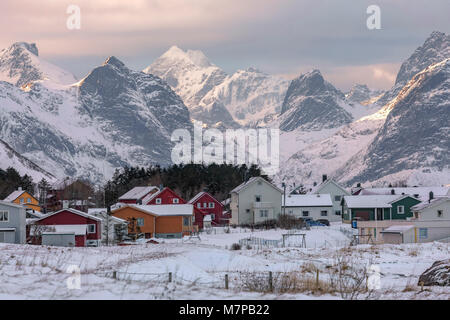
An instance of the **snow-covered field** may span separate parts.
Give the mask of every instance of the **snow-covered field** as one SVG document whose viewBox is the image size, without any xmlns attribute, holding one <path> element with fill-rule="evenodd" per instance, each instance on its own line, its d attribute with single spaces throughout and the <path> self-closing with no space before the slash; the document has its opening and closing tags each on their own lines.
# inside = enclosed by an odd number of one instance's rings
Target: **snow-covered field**
<svg viewBox="0 0 450 320">
<path fill-rule="evenodd" d="M 418 276 L 435 261 L 450 258 L 449 244 L 440 243 L 389 245 L 347 247 L 348 239 L 341 231 L 340 224 L 329 227 L 318 227 L 305 231 L 307 248 L 302 248 L 293 240 L 290 247 L 266 247 L 260 246 L 244 247 L 240 250 L 229 250 L 232 244 L 250 236 L 264 239 L 279 240 L 287 230 L 255 231 L 231 228 L 232 233 L 225 233 L 220 229 L 208 235 L 202 234 L 199 239 L 167 240 L 159 244 L 142 244 L 118 247 L 82 248 L 65 248 L 22 245 L 0 244 L 0 299 L 236 299 L 341 299 L 340 293 L 310 288 L 280 292 L 275 285 L 275 292 L 271 293 L 250 289 L 252 280 L 264 285 L 271 271 L 274 279 L 283 274 L 299 273 L 307 278 L 316 279 L 318 269 L 320 281 L 327 281 L 330 277 L 328 270 L 338 256 L 344 256 L 356 265 L 378 265 L 380 272 L 380 288 L 371 292 L 369 298 L 378 299 L 450 299 L 450 287 L 425 287 L 423 291 L 417 284 Z M 225 289 L 225 275 L 229 276 L 229 290 Z M 367 298 L 367 292 L 357 297 L 361 299 Z M 78 267 L 80 272 L 79 279 L 76 274 Z M 77 279 L 81 281 L 77 290 Z M 75 273 L 69 273 L 70 267 Z"/>
</svg>

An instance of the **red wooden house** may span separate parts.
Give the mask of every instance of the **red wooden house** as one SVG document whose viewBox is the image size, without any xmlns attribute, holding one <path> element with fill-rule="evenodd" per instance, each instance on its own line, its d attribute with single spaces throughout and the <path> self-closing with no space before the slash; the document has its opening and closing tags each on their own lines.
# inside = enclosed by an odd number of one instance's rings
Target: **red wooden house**
<svg viewBox="0 0 450 320">
<path fill-rule="evenodd" d="M 171 189 L 166 187 L 161 190 L 144 198 L 142 204 L 147 205 L 167 205 L 171 204 L 173 205 L 182 204 L 186 204 L 186 201 L 178 195 Z M 199 229 L 203 229 L 203 220 L 205 213 L 199 209 L 194 206 L 194 212 L 193 225 Z"/>
<path fill-rule="evenodd" d="M 224 225 L 228 224 L 229 217 L 224 213 L 224 207 L 222 203 L 215 199 L 212 195 L 207 192 L 200 192 L 193 198 L 188 202 L 194 205 L 195 208 L 203 212 L 204 215 L 210 215 L 212 224 L 214 226 Z"/>
<path fill-rule="evenodd" d="M 34 229 L 37 230 L 41 225 L 42 227 L 39 232 L 33 231 L 33 235 L 40 235 L 33 243 L 38 244 L 42 244 L 42 237 L 47 236 L 49 239 L 52 235 L 61 237 L 57 238 L 61 240 L 63 235 L 73 235 L 75 240 L 75 247 L 95 246 L 99 246 L 101 242 L 102 231 L 101 226 L 101 219 L 77 210 L 71 208 L 57 211 L 35 221 Z M 58 243 L 53 244 L 58 246 Z"/>
</svg>

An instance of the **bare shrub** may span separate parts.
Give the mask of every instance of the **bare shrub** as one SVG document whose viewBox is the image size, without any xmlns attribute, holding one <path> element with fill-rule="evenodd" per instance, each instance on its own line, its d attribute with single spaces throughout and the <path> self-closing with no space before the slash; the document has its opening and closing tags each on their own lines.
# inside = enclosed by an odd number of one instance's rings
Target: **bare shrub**
<svg viewBox="0 0 450 320">
<path fill-rule="evenodd" d="M 241 245 L 238 243 L 234 243 L 232 244 L 230 249 L 233 250 L 241 250 Z"/>
</svg>

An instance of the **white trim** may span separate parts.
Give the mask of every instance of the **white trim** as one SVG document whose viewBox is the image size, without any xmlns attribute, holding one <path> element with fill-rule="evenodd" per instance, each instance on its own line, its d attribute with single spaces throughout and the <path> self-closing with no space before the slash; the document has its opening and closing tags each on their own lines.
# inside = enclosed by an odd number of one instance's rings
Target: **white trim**
<svg viewBox="0 0 450 320">
<path fill-rule="evenodd" d="M 2 217 L 2 219 L 3 219 L 5 212 L 7 215 L 7 220 L 0 220 L 0 223 L 3 223 L 10 222 L 9 217 L 9 211 L 5 210 L 1 210 L 0 213 Z"/>
<path fill-rule="evenodd" d="M 397 214 L 405 214 L 405 206 L 403 205 L 398 205 L 397 208 Z M 400 208 L 402 208 L 402 212 L 400 212 Z"/>
<path fill-rule="evenodd" d="M 96 224 L 88 224 L 87 231 L 88 234 L 95 234 L 96 232 Z M 92 232 L 90 231 L 90 227 L 93 226 L 94 226 L 94 231 Z"/>
</svg>

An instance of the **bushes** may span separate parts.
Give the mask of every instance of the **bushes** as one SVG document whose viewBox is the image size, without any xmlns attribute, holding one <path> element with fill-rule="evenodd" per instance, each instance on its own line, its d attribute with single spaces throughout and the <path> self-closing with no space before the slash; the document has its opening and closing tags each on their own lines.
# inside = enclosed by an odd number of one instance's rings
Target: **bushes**
<svg viewBox="0 0 450 320">
<path fill-rule="evenodd" d="M 232 244 L 230 249 L 233 250 L 241 250 L 241 245 L 238 243 L 234 243 Z"/>
</svg>

